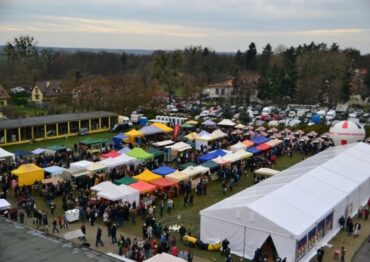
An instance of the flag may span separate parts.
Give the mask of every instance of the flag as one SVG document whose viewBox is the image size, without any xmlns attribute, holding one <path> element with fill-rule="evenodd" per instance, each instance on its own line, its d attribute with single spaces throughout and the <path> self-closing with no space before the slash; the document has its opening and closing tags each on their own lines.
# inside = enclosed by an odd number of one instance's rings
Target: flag
<svg viewBox="0 0 370 262">
<path fill-rule="evenodd" d="M 176 124 L 174 128 L 173 135 L 173 139 L 175 140 L 179 133 L 180 129 L 180 128 L 179 124 Z"/>
</svg>

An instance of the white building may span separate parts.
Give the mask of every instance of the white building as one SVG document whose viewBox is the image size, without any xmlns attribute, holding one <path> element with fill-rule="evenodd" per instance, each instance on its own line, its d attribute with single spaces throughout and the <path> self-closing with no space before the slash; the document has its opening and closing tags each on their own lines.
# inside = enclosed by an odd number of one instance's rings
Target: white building
<svg viewBox="0 0 370 262">
<path fill-rule="evenodd" d="M 233 89 L 234 91 L 233 84 L 233 79 L 231 78 L 226 80 L 209 84 L 203 91 L 203 95 L 204 95 L 210 98 L 230 98 L 233 94 Z"/>
</svg>

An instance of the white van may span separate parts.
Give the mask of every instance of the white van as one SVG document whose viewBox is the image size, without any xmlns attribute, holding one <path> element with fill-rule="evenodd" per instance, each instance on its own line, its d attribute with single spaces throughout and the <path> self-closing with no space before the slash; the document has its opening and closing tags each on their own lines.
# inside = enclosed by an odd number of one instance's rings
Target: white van
<svg viewBox="0 0 370 262">
<path fill-rule="evenodd" d="M 326 117 L 326 120 L 331 121 L 335 119 L 336 117 L 336 111 L 332 109 L 330 110 L 326 113 L 325 119 Z"/>
</svg>

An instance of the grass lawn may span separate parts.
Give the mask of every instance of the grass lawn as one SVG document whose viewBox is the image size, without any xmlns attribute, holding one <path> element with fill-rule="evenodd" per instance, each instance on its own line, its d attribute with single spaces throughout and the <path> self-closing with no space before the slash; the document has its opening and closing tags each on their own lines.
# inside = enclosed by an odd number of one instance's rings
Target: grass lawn
<svg viewBox="0 0 370 262">
<path fill-rule="evenodd" d="M 250 174 L 246 177 L 242 177 L 238 184 L 234 187 L 233 192 L 227 192 L 226 195 L 223 195 L 220 181 L 209 182 L 206 196 L 198 196 L 194 194 L 194 207 L 183 207 L 183 198 L 179 197 L 174 200 L 174 208 L 171 215 L 164 213 L 163 218 L 159 217 L 159 210 L 157 210 L 157 220 L 166 225 L 183 224 L 187 228 L 191 227 L 192 234 L 198 236 L 200 231 L 200 220 L 199 211 L 236 193 L 252 185 L 252 175 Z M 304 156 L 296 152 L 291 158 L 284 156 L 279 157 L 276 164 L 273 168 L 280 170 L 282 170 L 302 160 Z M 142 222 L 140 218 L 137 218 L 137 225 L 126 225 L 120 228 L 117 235 L 121 233 L 135 236 L 142 237 Z M 203 258 L 212 261 L 224 261 L 225 258 L 221 256 L 219 252 L 204 251 L 196 248 L 192 248 L 194 256 Z M 39 209 L 49 210 L 44 201 L 37 196 L 35 196 L 37 204 Z M 56 212 L 57 216 L 62 214 L 61 205 L 62 207 L 61 199 L 57 199 L 56 204 L 57 205 Z M 179 249 L 185 249 L 189 248 L 179 241 L 177 232 L 175 234 Z M 10 193 L 10 200 L 13 196 L 13 193 Z M 235 257 L 234 261 L 238 261 L 240 259 Z M 39 147 L 43 147 L 38 145 L 37 145 Z"/>
<path fill-rule="evenodd" d="M 95 138 L 111 140 L 114 135 L 116 135 L 115 133 L 105 132 L 101 133 L 91 134 L 87 136 L 72 136 L 68 137 L 49 140 L 41 141 L 33 143 L 18 144 L 18 145 L 3 146 L 3 148 L 11 152 L 15 152 L 17 150 L 24 150 L 31 151 L 37 148 L 45 148 L 54 145 L 63 145 L 70 148 L 73 148 L 73 145 L 78 142 L 87 138 Z"/>
</svg>

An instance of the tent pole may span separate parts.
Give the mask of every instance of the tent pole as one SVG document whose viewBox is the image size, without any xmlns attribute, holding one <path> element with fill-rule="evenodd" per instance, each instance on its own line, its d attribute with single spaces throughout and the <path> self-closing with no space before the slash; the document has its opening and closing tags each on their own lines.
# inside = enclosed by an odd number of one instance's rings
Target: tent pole
<svg viewBox="0 0 370 262">
<path fill-rule="evenodd" d="M 242 261 L 246 260 L 245 259 L 244 257 L 245 255 L 245 244 L 246 230 L 246 226 L 244 226 L 244 234 L 243 249 L 243 254 Z"/>
</svg>

